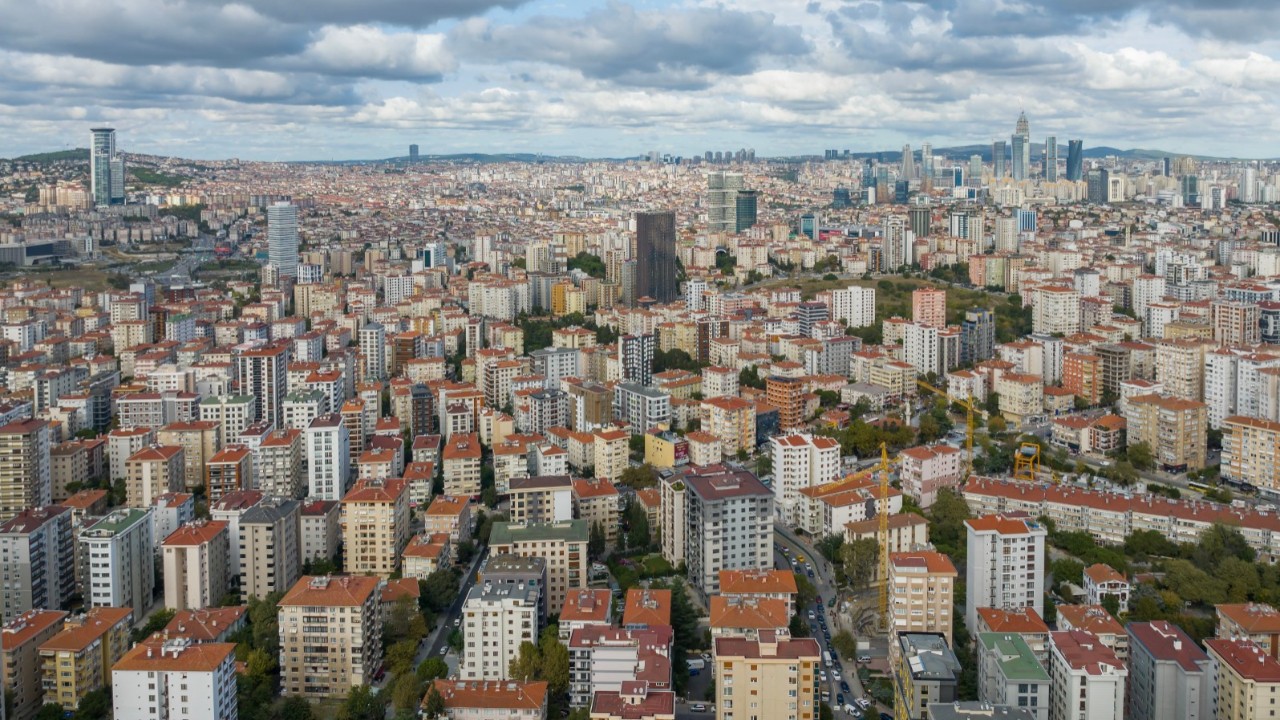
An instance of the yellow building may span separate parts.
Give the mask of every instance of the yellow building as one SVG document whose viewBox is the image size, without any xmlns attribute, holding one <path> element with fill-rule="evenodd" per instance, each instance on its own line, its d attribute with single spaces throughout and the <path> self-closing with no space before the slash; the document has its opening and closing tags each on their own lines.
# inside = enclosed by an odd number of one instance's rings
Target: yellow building
<svg viewBox="0 0 1280 720">
<path fill-rule="evenodd" d="M 1016 373 L 1004 373 L 996 380 L 995 389 L 999 398 L 999 409 L 1004 418 L 1015 427 L 1019 427 L 1028 417 L 1041 414 L 1043 410 L 1043 381 L 1040 375 Z"/>
<path fill-rule="evenodd" d="M 577 288 L 570 282 L 563 282 L 552 286 L 551 309 L 554 316 L 562 316 L 574 313 L 585 314 L 587 306 L 586 293 L 582 290 Z"/>
<path fill-rule="evenodd" d="M 670 431 L 649 432 L 645 436 L 645 462 L 659 469 L 668 469 L 680 464 L 688 463 L 689 442 L 684 438 Z"/>
<path fill-rule="evenodd" d="M 820 662 L 820 647 L 814 638 L 780 639 L 772 631 L 760 631 L 758 641 L 735 637 L 719 637 L 714 640 L 715 684 L 715 712 L 717 720 L 754 717 L 771 720 L 814 720 L 819 717 L 819 707 L 815 694 L 815 682 Z"/>
<path fill-rule="evenodd" d="M 388 579 L 398 568 L 400 556 L 410 537 L 410 527 L 408 482 L 402 478 L 394 479 L 361 479 L 343 499 L 343 533 L 345 552 L 345 570 L 350 573 L 373 575 Z"/>
<path fill-rule="evenodd" d="M 1280 423 L 1264 419 L 1240 416 L 1230 416 L 1223 421 L 1222 429 L 1224 434 L 1222 445 L 1221 472 L 1223 478 L 1236 482 L 1245 483 L 1273 491 L 1280 489 Z"/>
<path fill-rule="evenodd" d="M 1199 401 L 1153 394 L 1131 397 L 1127 402 L 1125 417 L 1129 446 L 1139 442 L 1147 443 L 1159 468 L 1168 472 L 1183 472 L 1204 467 L 1206 463 L 1207 426 L 1207 406 Z"/>
<path fill-rule="evenodd" d="M 86 694 L 110 685 L 110 669 L 130 648 L 131 608 L 99 607 L 90 609 L 80 621 L 68 620 L 63 630 L 39 647 L 45 693 L 44 702 L 58 704 L 68 710 L 75 710 Z"/>
<path fill-rule="evenodd" d="M 721 397 L 705 400 L 702 404 L 702 431 L 710 433 L 720 439 L 723 456 L 731 456 L 737 454 L 740 450 L 753 451 L 756 444 L 755 429 L 755 407 L 751 402 L 738 398 Z"/>
<path fill-rule="evenodd" d="M 1217 720 L 1253 720 L 1267 716 L 1280 702 L 1280 662 L 1251 641 L 1219 638 L 1205 639 L 1206 650 L 1210 658 L 1210 668 L 1216 668 L 1216 678 L 1206 679 L 1216 687 L 1213 707 L 1209 709 L 1209 715 Z"/>
<path fill-rule="evenodd" d="M 893 553 L 890 557 L 889 605 L 895 632 L 938 633 L 944 635 L 948 646 L 952 645 L 953 592 L 957 571 L 952 562 L 946 555 L 936 552 L 923 551 L 917 552 Z"/>
</svg>

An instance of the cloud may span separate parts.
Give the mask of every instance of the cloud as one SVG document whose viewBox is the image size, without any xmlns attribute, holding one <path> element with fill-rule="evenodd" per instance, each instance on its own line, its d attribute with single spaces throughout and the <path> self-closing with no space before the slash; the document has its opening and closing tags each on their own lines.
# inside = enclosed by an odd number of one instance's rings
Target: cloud
<svg viewBox="0 0 1280 720">
<path fill-rule="evenodd" d="M 460 55 L 477 62 L 542 62 L 578 69 L 585 77 L 607 79 L 634 86 L 701 88 L 709 82 L 708 75 L 741 75 L 756 69 L 767 56 L 792 57 L 807 54 L 811 45 L 797 28 L 775 24 L 772 14 L 715 8 L 642 12 L 622 3 L 612 3 L 575 21 L 540 15 L 522 24 L 499 25 L 486 20 L 473 20 L 461 24 L 451 35 L 451 43 Z"/>
<path fill-rule="evenodd" d="M 441 80 L 444 74 L 455 69 L 457 64 L 453 56 L 445 47 L 444 36 L 440 34 L 390 33 L 370 25 L 358 25 L 348 27 L 326 26 L 318 32 L 314 41 L 301 54 L 282 62 L 307 70 L 337 75 L 406 79 L 435 82 Z"/>
</svg>

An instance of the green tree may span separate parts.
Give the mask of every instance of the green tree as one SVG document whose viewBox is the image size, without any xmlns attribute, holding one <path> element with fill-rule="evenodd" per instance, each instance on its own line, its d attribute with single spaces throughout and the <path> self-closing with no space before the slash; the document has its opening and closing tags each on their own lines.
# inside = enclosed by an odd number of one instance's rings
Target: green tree
<svg viewBox="0 0 1280 720">
<path fill-rule="evenodd" d="M 392 706 L 399 712 L 415 710 L 419 707 L 423 697 L 421 683 L 413 673 L 405 673 L 394 680 L 394 684 L 392 688 Z"/>
<path fill-rule="evenodd" d="M 548 692 L 562 708 L 568 692 L 570 679 L 569 670 L 570 665 L 568 648 L 558 639 L 558 627 L 550 624 L 542 633 L 539 642 L 540 668 L 540 678 L 548 683 Z"/>
<path fill-rule="evenodd" d="M 839 630 L 832 639 L 832 646 L 843 659 L 851 659 L 857 657 L 857 645 L 856 640 L 853 635 L 846 630 Z"/>
<path fill-rule="evenodd" d="M 957 492 L 949 488 L 942 488 L 929 511 L 930 539 L 938 550 L 948 555 L 958 562 L 962 562 L 966 551 L 967 541 L 964 523 L 971 515 L 968 505 Z"/>
<path fill-rule="evenodd" d="M 40 709 L 35 716 L 35 720 L 63 720 L 64 716 L 64 710 L 60 704 L 45 703 Z"/>
<path fill-rule="evenodd" d="M 624 470 L 619 479 L 619 483 L 625 486 L 635 489 L 641 489 L 652 486 L 656 484 L 655 473 L 655 469 L 650 463 L 645 463 L 637 467 L 629 467 Z"/>
<path fill-rule="evenodd" d="M 423 711 L 424 717 L 428 720 L 436 720 L 444 716 L 446 712 L 446 707 L 442 696 L 433 683 L 426 695 Z"/>
<path fill-rule="evenodd" d="M 1144 561 L 1153 557 L 1172 557 L 1177 555 L 1179 551 L 1178 545 L 1162 533 L 1154 530 L 1137 530 L 1126 537 L 1124 544 L 1124 552 L 1138 561 Z"/>
<path fill-rule="evenodd" d="M 835 563 L 840 562 L 840 550 L 844 543 L 844 539 L 843 535 L 833 533 L 824 537 L 816 543 L 816 547 L 821 554 L 825 558 L 830 562 Z"/>
<path fill-rule="evenodd" d="M 860 538 L 842 546 L 840 552 L 841 564 L 845 577 L 852 588 L 856 591 L 867 588 L 875 572 L 879 560 L 880 544 L 875 538 Z"/>
<path fill-rule="evenodd" d="M 588 557 L 593 560 L 598 560 L 603 556 L 606 544 L 606 539 L 603 527 L 598 520 L 592 523 L 589 533 L 588 550 Z"/>
<path fill-rule="evenodd" d="M 628 524 L 627 539 L 628 548 L 637 549 L 648 548 L 652 542 L 651 531 L 645 509 L 633 499 L 629 499 L 624 510 L 624 516 Z"/>
<path fill-rule="evenodd" d="M 352 688 L 338 712 L 338 720 L 384 720 L 385 714 L 385 704 L 380 695 L 374 692 L 368 684 Z"/>
<path fill-rule="evenodd" d="M 442 659 L 436 656 L 432 656 L 424 660 L 418 667 L 416 672 L 420 681 L 424 682 L 428 682 L 432 680 L 446 678 L 450 672 L 447 663 Z"/>
<path fill-rule="evenodd" d="M 513 679 L 523 682 L 536 680 L 541 670 L 541 660 L 537 645 L 528 641 L 523 641 L 519 647 L 517 657 L 511 660 L 509 674 Z"/>
<path fill-rule="evenodd" d="M 1169 560 L 1165 565 L 1164 585 L 1185 601 L 1200 604 L 1218 604 L 1225 600 L 1225 589 L 1217 579 L 1187 560 Z"/>
<path fill-rule="evenodd" d="M 569 259 L 566 265 L 569 270 L 581 270 L 592 277 L 599 278 L 606 278 L 606 269 L 603 260 L 598 256 L 590 254 L 584 251 L 579 253 L 574 257 Z"/>
<path fill-rule="evenodd" d="M 1228 556 L 1215 568 L 1213 574 L 1224 588 L 1227 602 L 1236 603 L 1242 603 L 1254 597 L 1261 588 L 1261 581 L 1257 565 L 1253 563 L 1234 556 Z"/>
<path fill-rule="evenodd" d="M 298 696 L 286 696 L 272 713 L 273 720 L 314 720 L 314 713 L 311 705 L 305 698 Z"/>
<path fill-rule="evenodd" d="M 1069 583 L 1077 586 L 1081 586 L 1084 566 L 1080 561 L 1070 558 L 1062 558 L 1051 561 L 1050 565 L 1050 569 L 1056 584 Z"/>
<path fill-rule="evenodd" d="M 764 389 L 766 384 L 764 379 L 760 377 L 757 367 L 753 364 L 744 368 L 740 372 L 739 379 L 740 387 L 749 387 L 757 389 Z"/>
<path fill-rule="evenodd" d="M 1126 457 L 1133 467 L 1139 470 L 1147 470 L 1154 466 L 1154 458 L 1152 450 L 1148 442 L 1143 441 L 1134 443 L 1129 445 L 1126 451 Z"/>
<path fill-rule="evenodd" d="M 1256 554 L 1238 530 L 1220 523 L 1215 523 L 1201 533 L 1199 542 L 1194 545 L 1190 558 L 1197 567 L 1206 571 L 1211 571 L 1216 568 L 1228 557 L 1235 557 L 1253 563 Z"/>
<path fill-rule="evenodd" d="M 453 569 L 444 568 L 435 571 L 419 582 L 420 595 L 427 604 L 427 609 L 434 614 L 439 614 L 449 606 L 460 590 L 460 585 L 458 576 Z"/>
<path fill-rule="evenodd" d="M 135 643 L 141 642 L 155 633 L 162 631 L 175 616 L 175 611 L 171 609 L 165 608 L 157 611 L 148 617 L 147 621 L 141 628 L 133 630 L 132 635 L 132 641 Z"/>
</svg>

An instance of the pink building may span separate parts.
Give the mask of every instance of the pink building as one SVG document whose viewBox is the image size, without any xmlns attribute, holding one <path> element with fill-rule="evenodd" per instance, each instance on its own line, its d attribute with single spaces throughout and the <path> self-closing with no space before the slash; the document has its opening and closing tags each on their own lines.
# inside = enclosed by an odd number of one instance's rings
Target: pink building
<svg viewBox="0 0 1280 720">
<path fill-rule="evenodd" d="M 958 488 L 962 480 L 962 452 L 958 449 L 947 445 L 939 444 L 931 446 L 922 446 L 904 449 L 901 454 L 900 477 L 903 492 L 914 498 L 922 508 L 929 508 L 936 499 L 938 491 L 942 487 Z"/>
<path fill-rule="evenodd" d="M 946 290 L 935 288 L 920 288 L 913 291 L 912 299 L 913 305 L 913 322 L 936 328 L 942 328 L 946 326 Z"/>
</svg>

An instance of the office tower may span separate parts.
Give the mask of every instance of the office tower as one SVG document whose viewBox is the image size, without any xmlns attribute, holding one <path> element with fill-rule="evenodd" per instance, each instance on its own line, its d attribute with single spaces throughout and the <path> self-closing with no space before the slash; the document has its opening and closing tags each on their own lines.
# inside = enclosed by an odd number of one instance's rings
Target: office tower
<svg viewBox="0 0 1280 720">
<path fill-rule="evenodd" d="M 1045 140 L 1044 147 L 1043 165 L 1044 169 L 1044 177 L 1047 182 L 1056 182 L 1058 178 L 1057 161 L 1058 163 L 1058 154 L 1056 136 L 1047 136 Z"/>
<path fill-rule="evenodd" d="M 96 128 L 91 130 L 90 163 L 90 180 L 92 201 L 95 206 L 103 206 L 124 203 L 124 158 L 117 153 L 115 130 L 110 128 Z"/>
<path fill-rule="evenodd" d="M 75 592 L 74 555 L 71 508 L 52 505 L 27 509 L 0 526 L 0 572 L 7 579 L 0 609 L 6 623 L 33 609 L 61 608 Z"/>
<path fill-rule="evenodd" d="M 927 142 L 921 146 L 921 151 L 920 174 L 922 181 L 931 181 L 934 173 L 934 161 L 931 144 Z"/>
<path fill-rule="evenodd" d="M 961 326 L 961 364 L 974 364 L 993 357 L 995 340 L 995 324 L 993 312 L 985 308 L 973 308 L 966 311 Z"/>
<path fill-rule="evenodd" d="M 1172 158 L 1165 156 L 1162 161 L 1162 175 L 1165 177 L 1172 177 Z"/>
<path fill-rule="evenodd" d="M 621 380 L 646 386 L 652 385 L 654 353 L 657 347 L 656 336 L 651 334 L 642 335 L 626 335 L 618 339 L 618 358 L 621 370 Z"/>
<path fill-rule="evenodd" d="M 1013 180 L 1028 180 L 1030 176 L 1031 143 L 1028 121 L 1024 113 L 1020 113 L 1011 142 Z"/>
<path fill-rule="evenodd" d="M 153 509 L 121 508 L 80 531 L 79 540 L 81 561 L 85 566 L 81 574 L 86 579 L 84 593 L 88 606 L 95 607 L 134 608 L 135 620 L 139 620 L 151 605 L 155 583 L 155 544 L 153 540 Z"/>
<path fill-rule="evenodd" d="M 753 227 L 757 221 L 757 215 L 759 191 L 753 190 L 739 190 L 736 196 L 735 203 L 736 203 L 734 232 L 740 233 Z"/>
<path fill-rule="evenodd" d="M 636 214 L 637 248 L 636 298 L 649 297 L 661 303 L 670 303 L 678 298 L 678 289 L 675 247 L 676 243 L 675 216 L 674 212 L 645 212 Z"/>
<path fill-rule="evenodd" d="M 1106 171 L 1102 169 L 1092 169 L 1087 173 L 1086 180 L 1087 185 L 1086 196 L 1088 202 L 1095 204 L 1103 204 L 1107 202 Z"/>
<path fill-rule="evenodd" d="M 462 607 L 463 635 L 470 640 L 465 645 L 458 673 L 460 678 L 472 680 L 509 680 L 511 663 L 518 657 L 521 643 L 537 643 L 540 631 L 539 617 L 541 588 L 535 585 L 494 585 L 486 583 L 471 588 Z"/>
<path fill-rule="evenodd" d="M 951 173 L 952 187 L 962 187 L 965 182 L 965 172 L 963 167 L 957 165 L 952 168 L 950 172 Z"/>
<path fill-rule="evenodd" d="M 924 238 L 930 235 L 931 231 L 931 220 L 932 214 L 929 207 L 911 207 L 908 211 L 909 226 L 912 233 L 916 239 Z"/>
<path fill-rule="evenodd" d="M 1007 144 L 1003 141 L 995 141 L 992 145 L 993 175 L 994 179 L 999 180 L 1006 176 L 1007 149 Z"/>
<path fill-rule="evenodd" d="M 894 184 L 894 202 L 897 204 L 906 204 L 910 196 L 910 188 L 909 181 L 905 180 L 897 180 Z"/>
<path fill-rule="evenodd" d="M 852 195 L 848 188 L 838 187 L 833 192 L 832 208 L 837 209 L 844 209 L 852 206 Z"/>
<path fill-rule="evenodd" d="M 967 540 L 966 587 L 966 625 L 973 631 L 977 629 L 977 608 L 1017 609 L 1032 608 L 1038 615 L 1043 612 L 1046 529 L 1037 522 L 1026 518 L 990 515 L 965 521 Z"/>
<path fill-rule="evenodd" d="M 45 420 L 27 419 L 13 422 L 0 428 L 0 453 L 4 460 L 0 465 L 0 521 L 9 520 L 27 508 L 47 506 L 52 502 L 49 425 Z"/>
<path fill-rule="evenodd" d="M 281 693 L 285 695 L 312 697 L 345 697 L 353 687 L 372 683 L 374 674 L 383 659 L 380 578 L 363 576 L 302 576 L 279 603 L 279 627 L 281 668 Z"/>
<path fill-rule="evenodd" d="M 719 466 L 708 468 L 694 468 L 684 478 L 688 491 L 686 497 L 685 550 L 689 581 L 705 600 L 720 593 L 720 574 L 722 570 L 758 570 L 772 568 L 773 493 L 748 471 L 731 471 Z"/>
<path fill-rule="evenodd" d="M 815 213 L 806 213 L 800 217 L 800 234 L 805 235 L 811 239 L 818 239 L 821 223 L 821 219 L 819 215 Z"/>
<path fill-rule="evenodd" d="M 909 181 L 915 177 L 916 172 L 913 153 L 909 144 L 903 146 L 901 157 L 901 161 L 900 178 L 905 181 Z"/>
<path fill-rule="evenodd" d="M 409 159 L 411 163 L 416 163 L 419 159 L 419 146 L 416 144 L 409 144 Z"/>
<path fill-rule="evenodd" d="M 1083 153 L 1082 140 L 1076 139 L 1069 141 L 1066 174 L 1066 179 L 1073 182 L 1079 182 L 1083 177 Z"/>
<path fill-rule="evenodd" d="M 970 156 L 968 172 L 969 178 L 975 183 L 979 182 L 982 176 L 982 160 L 981 155 L 975 154 Z"/>
<path fill-rule="evenodd" d="M 192 720 L 220 720 L 237 717 L 237 667 L 234 643 L 196 643 L 184 636 L 164 639 L 152 639 L 136 645 L 110 669 L 112 689 L 113 717 L 117 720 L 148 720 L 152 718 L 188 718 Z M 190 702 L 198 697 L 200 702 Z"/>
<path fill-rule="evenodd" d="M 269 263 L 278 269 L 279 275 L 293 278 L 297 277 L 299 235 L 298 224 L 297 207 L 288 202 L 276 202 L 267 208 Z"/>
<path fill-rule="evenodd" d="M 736 201 L 738 192 L 745 187 L 742 173 L 717 171 L 708 173 L 707 182 L 706 204 L 708 219 L 708 229 L 714 232 L 735 232 L 737 223 L 736 216 L 737 205 Z"/>
</svg>

